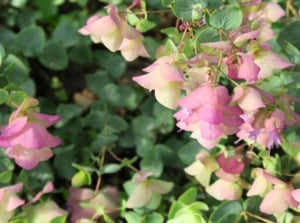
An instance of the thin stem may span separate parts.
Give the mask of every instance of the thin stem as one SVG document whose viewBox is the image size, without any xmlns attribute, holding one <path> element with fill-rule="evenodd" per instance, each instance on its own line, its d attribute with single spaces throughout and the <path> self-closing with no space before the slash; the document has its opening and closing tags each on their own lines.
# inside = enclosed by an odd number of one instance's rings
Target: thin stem
<svg viewBox="0 0 300 223">
<path fill-rule="evenodd" d="M 121 163 L 123 160 L 122 158 L 118 157 L 115 153 L 110 150 L 108 150 L 108 151 L 112 157 L 116 160 Z M 128 165 L 129 168 L 138 173 L 140 173 L 140 170 L 139 170 L 133 166 L 132 165 Z"/>
<path fill-rule="evenodd" d="M 171 12 L 171 9 L 165 9 L 161 10 L 151 10 L 145 12 L 148 14 L 158 14 L 166 12 Z M 129 11 L 122 11 L 120 12 L 119 13 L 119 14 L 123 14 L 124 15 L 128 14 L 143 15 L 146 13 L 142 11 L 133 12 Z"/>
<path fill-rule="evenodd" d="M 99 169 L 101 170 L 102 166 L 103 168 L 105 158 L 106 150 L 106 146 L 103 146 L 102 153 L 101 152 L 101 157 L 99 165 Z M 95 190 L 97 192 L 99 191 L 101 184 L 102 180 L 102 176 L 100 174 L 97 179 Z"/>
<path fill-rule="evenodd" d="M 265 223 L 274 223 L 274 222 L 267 219 L 254 214 L 247 212 L 244 213 L 249 216 L 259 220 Z"/>
</svg>

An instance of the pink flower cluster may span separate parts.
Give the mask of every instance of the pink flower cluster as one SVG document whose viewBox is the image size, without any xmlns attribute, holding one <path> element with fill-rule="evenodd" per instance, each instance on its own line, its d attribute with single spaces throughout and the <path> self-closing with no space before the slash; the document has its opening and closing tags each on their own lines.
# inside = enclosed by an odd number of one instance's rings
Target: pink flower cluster
<svg viewBox="0 0 300 223">
<path fill-rule="evenodd" d="M 270 45 L 267 41 L 275 37 L 270 24 L 284 16 L 284 12 L 277 3 L 263 3 L 258 0 L 243 8 L 244 19 L 240 27 L 225 34 L 220 34 L 221 41 L 215 42 L 202 43 L 193 47 L 198 48 L 203 52 L 198 53 L 192 58 L 183 58 L 180 53 L 181 46 L 178 46 L 178 52 L 166 53 L 144 70 L 147 74 L 135 77 L 132 79 L 143 87 L 154 92 L 157 101 L 169 109 L 176 109 L 179 105 L 179 109 L 174 115 L 180 129 L 192 132 L 191 137 L 196 138 L 200 144 L 209 149 L 213 148 L 223 136 L 235 134 L 240 139 L 269 149 L 282 143 L 281 134 L 285 126 L 299 124 L 299 116 L 293 112 L 287 95 L 280 95 L 276 98 L 260 89 L 260 83 L 265 79 L 273 75 L 275 70 L 287 68 L 294 65 L 272 52 Z M 235 82 L 234 95 L 230 96 L 226 87 L 219 84 L 220 75 Z M 225 36 L 226 40 L 222 40 Z"/>
<path fill-rule="evenodd" d="M 247 196 L 261 196 L 263 199 L 259 207 L 261 212 L 268 214 L 282 214 L 288 207 L 300 211 L 300 189 L 295 189 L 292 182 L 285 182 L 275 176 L 268 171 L 261 168 L 257 168 L 253 169 L 252 174 L 254 180 L 251 185 L 244 181 L 240 176 L 243 172 L 246 166 L 245 161 L 236 154 L 229 156 L 223 152 L 219 154 L 217 160 L 206 152 L 200 152 L 197 156 L 196 161 L 185 169 L 186 173 L 195 177 L 201 185 L 205 187 L 206 192 L 217 200 L 236 200 L 241 198 L 243 190 L 247 190 Z M 217 178 L 213 183 L 210 183 L 212 173 L 214 173 Z"/>
<path fill-rule="evenodd" d="M 78 31 L 83 35 L 89 35 L 94 43 L 101 43 L 111 51 L 114 52 L 120 50 L 123 57 L 128 61 L 133 61 L 139 56 L 145 57 L 149 57 L 149 56 L 143 44 L 143 37 L 141 33 L 136 29 L 128 24 L 125 18 L 118 14 L 118 9 L 112 5 L 107 6 L 108 15 L 102 17 L 98 15 L 95 15 L 88 19 L 86 25 Z"/>
<path fill-rule="evenodd" d="M 230 98 L 227 89 L 223 86 L 218 86 L 214 87 L 209 84 L 205 84 L 200 86 L 187 96 L 178 101 L 178 103 L 181 108 L 174 116 L 178 121 L 177 126 L 182 129 L 188 131 L 192 131 L 192 137 L 196 138 L 202 145 L 209 149 L 215 146 L 216 144 L 223 135 L 227 135 L 234 134 L 242 123 L 242 120 L 238 117 L 243 113 L 238 107 L 229 106 Z"/>
<path fill-rule="evenodd" d="M 37 100 L 33 98 L 27 97 L 19 107 L 10 116 L 8 124 L 0 128 L 1 133 L 0 138 L 0 146 L 6 148 L 6 153 L 10 158 L 15 159 L 16 163 L 22 168 L 30 170 L 37 166 L 39 162 L 49 159 L 53 154 L 50 148 L 58 146 L 61 142 L 61 140 L 47 132 L 46 128 L 56 123 L 60 120 L 59 116 L 48 115 L 37 112 L 35 108 L 38 104 Z"/>
</svg>

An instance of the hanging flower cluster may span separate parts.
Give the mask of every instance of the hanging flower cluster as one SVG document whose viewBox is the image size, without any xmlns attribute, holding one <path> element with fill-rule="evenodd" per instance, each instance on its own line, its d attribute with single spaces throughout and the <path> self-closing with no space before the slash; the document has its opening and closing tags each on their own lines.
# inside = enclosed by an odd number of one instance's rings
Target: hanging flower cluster
<svg viewBox="0 0 300 223">
<path fill-rule="evenodd" d="M 264 159 L 259 153 L 267 151 L 268 156 L 274 147 L 280 147 L 284 142 L 283 131 L 289 126 L 299 125 L 300 117 L 294 110 L 294 104 L 300 101 L 283 91 L 277 91 L 271 92 L 264 89 L 264 85 L 284 69 L 295 66 L 273 50 L 270 41 L 276 37 L 271 25 L 284 16 L 286 12 L 275 2 L 265 2 L 258 0 L 241 0 L 235 1 L 235 6 L 225 2 L 222 7 L 216 7 L 217 2 L 212 3 L 204 0 L 192 4 L 174 0 L 169 6 L 178 18 L 176 28 L 168 28 L 162 31 L 168 38 L 164 45 L 159 48 L 156 53 L 156 60 L 150 65 L 143 69 L 144 74 L 132 78 L 137 84 L 150 91 L 154 91 L 154 95 L 157 101 L 167 108 L 174 110 L 174 116 L 178 128 L 191 133 L 191 137 L 196 139 L 207 151 L 203 151 L 198 154 L 194 163 L 184 169 L 186 173 L 195 177 L 204 188 L 207 193 L 218 200 L 235 200 L 241 198 L 244 190 L 248 191 L 246 196 L 259 196 L 263 197 L 260 207 L 261 212 L 268 214 L 276 214 L 284 212 L 288 207 L 299 211 L 299 192 L 294 179 L 287 179 L 268 168 L 264 162 L 252 171 L 253 180 L 252 185 L 243 178 L 243 174 L 255 158 Z M 138 56 L 148 57 L 143 45 L 141 33 L 127 23 L 125 18 L 117 10 L 114 6 L 108 6 L 108 15 L 103 17 L 93 16 L 87 21 L 87 25 L 79 30 L 82 35 L 90 35 L 95 43 L 101 42 L 113 52 L 120 50 L 123 57 L 130 62 Z M 145 206 L 150 199 L 138 200 L 134 197 L 142 191 L 148 195 L 153 193 L 152 184 L 146 180 L 136 186 L 137 190 L 127 201 L 128 208 Z M 219 141 L 225 138 L 233 139 L 231 148 L 225 148 Z M 190 6 L 191 14 L 176 9 L 186 4 Z M 272 205 L 272 199 L 276 200 L 277 205 Z M 222 150 L 216 152 L 215 147 Z"/>
<path fill-rule="evenodd" d="M 21 167 L 28 170 L 32 169 L 37 166 L 39 162 L 47 160 L 52 157 L 53 154 L 50 148 L 57 146 L 62 143 L 60 139 L 48 133 L 47 128 L 56 123 L 60 120 L 60 117 L 55 115 L 49 115 L 37 112 L 38 101 L 28 96 L 19 107 L 13 112 L 9 118 L 9 124 L 0 127 L 1 134 L 0 137 L 0 146 L 6 148 L 6 154 L 11 158 Z"/>
</svg>

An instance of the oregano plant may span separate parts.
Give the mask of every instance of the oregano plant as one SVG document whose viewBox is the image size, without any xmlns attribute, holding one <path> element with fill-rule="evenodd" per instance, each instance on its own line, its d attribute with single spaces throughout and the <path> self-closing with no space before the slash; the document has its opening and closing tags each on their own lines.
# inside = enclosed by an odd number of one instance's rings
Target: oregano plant
<svg viewBox="0 0 300 223">
<path fill-rule="evenodd" d="M 1 3 L 0 15 L 4 20 L 0 33 L 0 108 L 2 113 L 0 132 L 0 223 L 66 223 L 114 223 L 182 223 L 274 222 L 291 223 L 300 222 L 300 153 L 299 128 L 300 120 L 299 105 L 300 101 L 299 80 L 300 55 L 299 32 L 300 5 L 297 1 L 237 0 L 169 0 L 153 1 L 141 0 L 91 1 L 87 0 L 31 1 L 14 0 Z"/>
</svg>

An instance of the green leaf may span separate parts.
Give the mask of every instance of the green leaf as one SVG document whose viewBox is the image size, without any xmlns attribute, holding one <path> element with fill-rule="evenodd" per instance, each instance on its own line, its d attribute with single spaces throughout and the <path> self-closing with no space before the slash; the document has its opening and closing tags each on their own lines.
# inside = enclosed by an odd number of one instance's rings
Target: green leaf
<svg viewBox="0 0 300 223">
<path fill-rule="evenodd" d="M 185 222 L 192 223 L 206 223 L 202 217 L 196 212 L 194 212 L 185 210 L 176 215 L 174 219 L 168 220 L 167 223 L 181 223 Z"/>
<path fill-rule="evenodd" d="M 173 111 L 164 107 L 160 104 L 155 102 L 153 110 L 153 115 L 155 118 L 155 123 L 160 133 L 165 134 L 169 133 L 174 130 L 175 122 L 173 116 Z"/>
<path fill-rule="evenodd" d="M 300 32 L 297 30 L 300 30 L 300 21 L 295 21 L 283 27 L 283 28 L 279 34 L 278 38 L 278 42 L 282 45 L 286 44 L 284 43 L 287 42 L 288 42 L 292 44 L 298 49 L 300 50 Z"/>
<path fill-rule="evenodd" d="M 127 223 L 141 223 L 141 216 L 135 212 L 131 211 L 130 212 L 126 212 L 124 215 L 124 219 L 125 218 Z"/>
<path fill-rule="evenodd" d="M 182 37 L 182 35 L 178 30 L 177 28 L 173 27 L 167 27 L 169 28 L 165 28 L 160 31 L 164 34 L 165 34 L 176 43 L 179 43 Z"/>
<path fill-rule="evenodd" d="M 25 81 L 28 79 L 29 69 L 23 62 L 21 59 L 12 54 L 9 54 L 5 59 L 3 64 L 5 67 L 5 73 L 7 76 L 8 80 L 14 83 L 15 84 L 20 85 Z"/>
<path fill-rule="evenodd" d="M 163 170 L 163 165 L 162 161 L 160 157 L 159 151 L 156 149 L 152 149 L 146 153 L 140 164 L 142 170 L 152 172 L 153 174 L 153 176 L 158 177 L 160 176 Z"/>
<path fill-rule="evenodd" d="M 173 0 L 162 0 L 162 5 L 166 7 L 171 7 L 171 5 L 173 2 Z"/>
<path fill-rule="evenodd" d="M 196 156 L 200 151 L 204 149 L 196 140 L 194 141 L 192 141 L 183 146 L 179 151 L 179 158 L 187 165 L 192 164 L 190 163 L 194 162 Z"/>
<path fill-rule="evenodd" d="M 190 188 L 181 195 L 178 199 L 178 201 L 179 201 L 184 204 L 188 205 L 195 201 L 197 197 L 197 193 L 198 193 L 196 188 L 194 187 L 192 187 Z"/>
<path fill-rule="evenodd" d="M 68 58 L 66 50 L 57 40 L 50 40 L 46 43 L 45 48 L 43 53 L 39 55 L 39 62 L 42 64 L 46 67 L 52 70 L 61 70 L 65 69 L 68 65 Z"/>
<path fill-rule="evenodd" d="M 126 131 L 129 127 L 128 123 L 122 118 L 120 116 L 116 115 L 108 115 L 106 121 L 108 126 L 110 130 L 110 131 L 115 132 L 122 132 Z"/>
<path fill-rule="evenodd" d="M 209 19 L 209 23 L 214 27 L 228 31 L 236 29 L 241 25 L 243 19 L 243 15 L 241 9 L 237 7 L 233 6 L 226 6 L 220 10 L 215 10 L 211 15 Z"/>
<path fill-rule="evenodd" d="M 19 49 L 25 56 L 30 57 L 36 56 L 42 53 L 43 49 L 45 46 L 46 37 L 43 29 L 40 27 L 34 25 L 34 26 L 27 27 L 23 29 L 17 34 L 16 39 L 16 43 Z"/>
<path fill-rule="evenodd" d="M 152 213 L 151 213 L 145 216 L 143 216 L 143 220 L 142 223 L 163 223 L 164 219 L 162 215 L 160 213 L 154 212 Z"/>
<path fill-rule="evenodd" d="M 140 20 L 136 25 L 136 28 L 141 32 L 146 32 L 152 29 L 156 26 L 156 23 L 150 21 L 146 19 L 144 19 Z"/>
<path fill-rule="evenodd" d="M 61 116 L 61 119 L 57 125 L 58 127 L 63 126 L 73 118 L 78 116 L 81 113 L 82 109 L 78 106 L 74 104 L 60 104 L 57 109 L 57 111 L 56 113 Z"/>
<path fill-rule="evenodd" d="M 52 16 L 53 16 L 57 13 L 58 9 L 58 8 L 54 1 L 44 0 L 31 0 L 33 3 L 38 9 L 36 9 L 39 13 L 42 18 L 46 21 Z"/>
<path fill-rule="evenodd" d="M 67 216 L 59 216 L 54 218 L 49 222 L 52 223 L 66 223 L 67 220 Z"/>
<path fill-rule="evenodd" d="M 4 89 L 0 89 L 0 104 L 2 104 L 8 101 L 9 97 L 9 93 Z"/>
<path fill-rule="evenodd" d="M 209 0 L 207 6 L 208 8 L 212 10 L 213 9 L 218 9 L 221 5 L 222 7 L 222 0 Z"/>
<path fill-rule="evenodd" d="M 98 152 L 101 150 L 102 146 L 106 145 L 110 145 L 117 141 L 118 140 L 118 136 L 114 134 L 99 134 L 96 139 L 92 142 L 91 146 L 93 150 L 93 151 Z"/>
<path fill-rule="evenodd" d="M 1 68 L 3 57 L 4 59 L 6 52 L 5 54 L 5 50 L 2 44 L 0 44 L 0 66 Z"/>
<path fill-rule="evenodd" d="M 102 97 L 101 92 L 102 92 L 101 89 L 108 84 L 112 82 L 112 81 L 108 75 L 108 73 L 104 71 L 101 71 L 94 74 L 89 74 L 85 76 L 87 84 L 89 88 L 90 89 L 97 95 L 101 97 Z"/>
<path fill-rule="evenodd" d="M 11 0 L 10 4 L 15 7 L 17 8 L 21 8 L 25 6 L 27 1 L 28 0 Z"/>
<path fill-rule="evenodd" d="M 150 209 L 148 210 L 153 210 L 157 209 L 160 205 L 162 200 L 162 196 L 160 194 L 156 193 L 152 193 L 151 198 L 147 203 L 145 206 L 145 208 Z"/>
<path fill-rule="evenodd" d="M 52 38 L 58 41 L 62 44 L 63 47 L 69 47 L 77 44 L 77 43 L 79 39 L 79 35 L 78 31 L 77 31 L 79 27 L 75 20 L 71 18 L 67 17 L 65 19 L 61 20 L 55 28 L 52 34 Z"/>
<path fill-rule="evenodd" d="M 189 21 L 198 20 L 202 18 L 202 11 L 207 5 L 207 0 L 188 0 L 190 1 L 182 0 L 174 0 L 172 9 L 176 17 Z"/>
<path fill-rule="evenodd" d="M 120 85 L 119 87 L 119 91 L 122 96 L 123 96 L 123 100 L 121 101 L 121 105 L 125 107 L 130 110 L 134 110 L 135 109 L 139 106 L 140 102 L 142 99 L 143 95 L 136 90 L 133 86 L 127 85 Z"/>
<path fill-rule="evenodd" d="M 210 217 L 210 221 L 213 223 L 225 223 L 224 219 L 229 220 L 229 219 L 232 221 L 226 221 L 229 222 L 234 222 L 239 216 L 243 211 L 243 207 L 241 203 L 242 202 L 235 200 L 237 201 L 226 201 L 219 205 L 218 208 L 213 211 Z"/>
<path fill-rule="evenodd" d="M 220 40 L 219 33 L 217 29 L 213 27 L 206 27 L 202 29 L 196 35 L 197 41 L 200 43 L 212 42 L 216 42 Z"/>
<path fill-rule="evenodd" d="M 121 55 L 107 51 L 97 51 L 95 54 L 95 60 L 98 61 L 99 61 L 99 65 L 105 69 L 113 78 L 117 78 L 123 75 L 126 69 L 127 65 L 126 61 L 124 59 Z"/>
<path fill-rule="evenodd" d="M 92 181 L 90 173 L 87 173 L 89 172 L 82 170 L 80 170 L 72 177 L 71 184 L 73 187 L 77 187 L 78 188 L 85 185 L 91 185 Z"/>
<path fill-rule="evenodd" d="M 282 144 L 281 145 L 284 151 L 292 158 L 298 160 L 299 158 L 300 153 L 299 146 L 299 142 L 295 141 L 296 142 L 288 142 L 284 140 Z"/>
<path fill-rule="evenodd" d="M 72 166 L 72 161 L 73 163 L 76 158 L 75 155 L 75 150 L 74 145 L 68 145 L 68 146 L 55 149 L 54 152 L 55 153 L 54 160 L 54 169 L 55 169 L 58 176 L 62 178 L 70 181 L 72 177 L 75 173 L 76 171 Z"/>
<path fill-rule="evenodd" d="M 10 183 L 11 180 L 13 175 L 13 172 L 12 172 L 8 170 L 1 172 L 0 173 L 0 184 L 6 184 Z"/>
<path fill-rule="evenodd" d="M 119 164 L 114 163 L 110 163 L 105 165 L 104 165 L 102 170 L 103 174 L 111 174 L 116 173 L 123 167 Z"/>
<path fill-rule="evenodd" d="M 37 12 L 33 9 L 27 8 L 26 6 L 21 12 L 17 14 L 16 20 L 19 27 L 23 29 L 24 28 L 34 25 L 36 21 L 37 17 Z"/>
<path fill-rule="evenodd" d="M 284 51 L 287 55 L 290 61 L 295 64 L 300 65 L 300 53 L 299 49 L 298 49 L 292 44 L 288 42 L 285 42 L 283 45 L 283 49 Z"/>
<path fill-rule="evenodd" d="M 79 44 L 70 48 L 69 52 L 68 50 L 69 59 L 81 65 L 90 64 L 92 61 L 93 57 L 92 52 L 90 46 L 83 44 Z"/>
<path fill-rule="evenodd" d="M 0 27 L 0 41 L 3 46 L 9 51 L 17 52 L 19 50 L 15 41 L 17 35 L 10 29 L 8 29 L 4 27 Z"/>
<path fill-rule="evenodd" d="M 17 104 L 18 104 L 18 105 L 22 103 L 27 96 L 27 94 L 25 92 L 21 91 L 13 91 L 10 93 L 9 100 L 11 104 Z"/>
</svg>

